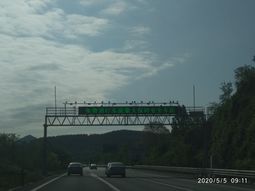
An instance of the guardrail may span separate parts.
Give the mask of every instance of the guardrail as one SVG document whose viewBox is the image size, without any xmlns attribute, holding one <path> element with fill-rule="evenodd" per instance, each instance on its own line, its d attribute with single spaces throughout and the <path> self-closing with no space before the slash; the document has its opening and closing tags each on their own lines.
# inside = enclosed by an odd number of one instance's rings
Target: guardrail
<svg viewBox="0 0 255 191">
<path fill-rule="evenodd" d="M 206 176 L 211 177 L 215 176 L 230 177 L 236 177 L 245 178 L 243 177 L 249 178 L 255 180 L 255 171 L 251 170 L 246 170 L 226 169 L 222 169 L 206 168 L 202 168 L 182 167 L 178 167 L 160 166 L 156 166 L 138 165 L 134 165 L 127 168 L 137 169 L 150 170 L 161 171 L 170 172 L 183 173 L 194 174 L 200 176 Z"/>
<path fill-rule="evenodd" d="M 226 176 L 241 177 L 245 177 L 255 179 L 255 171 L 251 170 L 243 170 L 227 169 L 205 169 L 209 172 L 214 175 Z"/>
</svg>

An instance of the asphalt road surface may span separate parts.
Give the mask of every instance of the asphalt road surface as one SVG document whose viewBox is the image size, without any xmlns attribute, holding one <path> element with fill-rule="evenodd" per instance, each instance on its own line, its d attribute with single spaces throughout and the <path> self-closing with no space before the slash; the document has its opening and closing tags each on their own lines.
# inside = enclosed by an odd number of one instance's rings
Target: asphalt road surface
<svg viewBox="0 0 255 191">
<path fill-rule="evenodd" d="M 196 178 L 190 176 L 177 174 L 141 170 L 127 169 L 126 174 L 127 178 L 123 178 L 119 176 L 114 176 L 109 178 L 105 176 L 104 172 L 104 168 L 98 168 L 98 170 L 91 170 L 87 168 L 84 168 L 84 176 L 76 175 L 72 175 L 68 176 L 64 174 L 54 179 L 43 184 L 39 185 L 29 191 L 255 191 L 255 185 L 247 184 L 243 184 L 239 185 L 228 183 L 230 184 L 199 184 Z"/>
</svg>

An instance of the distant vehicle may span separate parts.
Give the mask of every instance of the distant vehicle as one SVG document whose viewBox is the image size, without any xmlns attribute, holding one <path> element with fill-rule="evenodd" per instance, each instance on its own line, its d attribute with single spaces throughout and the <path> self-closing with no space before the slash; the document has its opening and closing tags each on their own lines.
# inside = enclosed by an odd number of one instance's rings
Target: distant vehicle
<svg viewBox="0 0 255 191">
<path fill-rule="evenodd" d="M 92 169 L 97 169 L 97 165 L 95 164 L 90 164 L 89 168 Z"/>
<path fill-rule="evenodd" d="M 81 174 L 79 175 L 83 176 L 83 165 L 81 163 L 77 162 L 73 162 L 69 163 L 67 170 L 67 175 L 69 176 L 71 174 Z"/>
<path fill-rule="evenodd" d="M 109 163 L 108 163 L 106 168 L 105 171 L 106 176 L 109 177 L 113 175 L 121 175 L 122 177 L 126 177 L 126 169 L 124 164 L 120 162 L 111 162 Z"/>
</svg>

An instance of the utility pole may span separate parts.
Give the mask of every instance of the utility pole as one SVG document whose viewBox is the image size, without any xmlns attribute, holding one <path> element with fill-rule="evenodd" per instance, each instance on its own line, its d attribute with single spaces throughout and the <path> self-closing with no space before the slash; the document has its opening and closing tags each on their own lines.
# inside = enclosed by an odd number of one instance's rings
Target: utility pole
<svg viewBox="0 0 255 191">
<path fill-rule="evenodd" d="M 193 85 L 193 102 L 194 112 L 195 110 L 195 85 Z"/>
<path fill-rule="evenodd" d="M 55 115 L 57 112 L 57 104 L 56 91 L 56 86 L 54 87 L 54 91 L 55 105 Z"/>
<path fill-rule="evenodd" d="M 43 159 L 42 157 L 43 161 L 43 165 L 42 163 L 43 167 L 42 171 L 43 175 L 45 175 L 46 177 L 47 173 L 47 118 L 45 115 L 45 122 L 43 126 L 44 126 L 44 131 L 43 146 L 43 157 L 42 155 Z"/>
</svg>

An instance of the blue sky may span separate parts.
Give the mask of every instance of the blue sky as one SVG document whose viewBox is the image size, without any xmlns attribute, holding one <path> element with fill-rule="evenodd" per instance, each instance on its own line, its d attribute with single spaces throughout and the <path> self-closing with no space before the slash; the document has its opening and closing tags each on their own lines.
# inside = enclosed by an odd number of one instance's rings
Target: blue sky
<svg viewBox="0 0 255 191">
<path fill-rule="evenodd" d="M 252 64 L 251 60 L 255 53 L 255 27 L 254 23 L 255 13 L 254 9 L 255 5 L 255 0 L 106 0 L 43 0 L 39 1 L 29 0 L 0 0 L 0 89 L 0 116 L 0 132 L 13 133 L 23 136 L 29 134 L 39 137 L 43 135 L 42 129 L 45 107 L 54 105 L 54 86 L 57 87 L 58 106 L 67 101 L 127 101 L 165 101 L 174 100 L 188 106 L 192 105 L 192 86 L 196 85 L 196 105 L 206 106 L 210 103 L 218 100 L 220 84 L 225 81 L 233 82 L 234 69 L 245 64 Z M 49 135 L 80 133 L 98 133 L 116 129 L 107 127 L 87 128 L 53 128 L 49 131 Z"/>
</svg>

